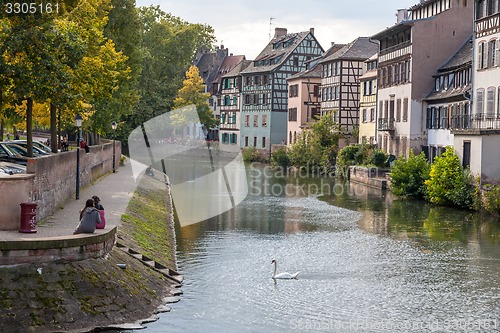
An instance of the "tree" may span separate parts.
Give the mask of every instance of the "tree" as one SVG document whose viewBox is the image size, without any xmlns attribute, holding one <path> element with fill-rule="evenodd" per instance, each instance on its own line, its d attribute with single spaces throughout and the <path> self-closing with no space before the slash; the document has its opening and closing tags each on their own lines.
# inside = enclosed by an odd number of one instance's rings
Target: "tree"
<svg viewBox="0 0 500 333">
<path fill-rule="evenodd" d="M 214 40 L 213 30 L 210 26 L 198 24 L 191 24 L 160 10 L 159 5 L 139 8 L 139 17 L 141 21 L 142 42 L 141 59 L 141 75 L 139 79 L 140 101 L 135 110 L 134 114 L 126 118 L 126 123 L 132 129 L 152 118 L 170 110 L 173 106 L 173 102 L 179 89 L 182 87 L 183 75 L 192 62 L 197 50 L 202 47 L 210 48 Z"/>
<path fill-rule="evenodd" d="M 298 137 L 297 142 L 294 143 L 289 151 L 290 162 L 296 166 L 305 168 L 312 172 L 315 169 L 322 168 L 326 171 L 330 171 L 335 164 L 336 155 L 338 150 L 338 144 L 339 140 L 343 135 L 340 130 L 339 125 L 334 122 L 331 114 L 325 114 L 312 124 L 310 129 L 305 129 Z"/>
<path fill-rule="evenodd" d="M 396 160 L 394 165 L 391 170 L 390 177 L 391 175 L 391 189 L 394 194 L 401 196 L 414 196 L 423 198 L 426 194 L 427 191 L 425 182 L 429 177 L 430 166 L 424 154 L 422 153 L 416 157 L 414 154 L 412 149 L 410 152 L 408 159 L 401 157 Z"/>
<path fill-rule="evenodd" d="M 210 94 L 205 92 L 205 86 L 202 78 L 199 74 L 199 69 L 195 66 L 191 66 L 186 73 L 186 78 L 183 82 L 183 86 L 178 92 L 177 98 L 174 101 L 174 108 L 178 109 L 186 106 L 193 105 L 196 107 L 200 123 L 204 125 L 206 129 L 212 128 L 216 124 L 216 120 L 214 116 L 213 112 L 210 108 L 208 101 Z M 189 119 L 182 116 L 175 118 L 176 126 L 186 125 L 193 119 Z"/>
<path fill-rule="evenodd" d="M 435 159 L 431 166 L 429 179 L 425 181 L 427 188 L 429 201 L 433 203 L 448 205 L 453 205 L 465 208 L 471 208 L 473 205 L 473 187 L 471 184 L 472 179 L 468 169 L 464 170 L 461 165 L 459 159 L 452 146 L 447 146 L 445 152 Z"/>
</svg>

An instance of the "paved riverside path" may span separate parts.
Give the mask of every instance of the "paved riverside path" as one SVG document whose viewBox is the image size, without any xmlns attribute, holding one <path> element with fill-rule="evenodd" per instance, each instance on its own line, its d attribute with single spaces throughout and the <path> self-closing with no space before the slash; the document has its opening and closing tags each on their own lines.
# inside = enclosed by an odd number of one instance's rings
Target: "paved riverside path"
<svg viewBox="0 0 500 333">
<path fill-rule="evenodd" d="M 41 223 L 37 223 L 36 233 L 21 233 L 17 231 L 0 231 L 0 241 L 12 241 L 31 240 L 47 238 L 54 238 L 71 235 L 79 223 L 79 212 L 85 205 L 86 200 L 96 195 L 101 199 L 101 203 L 105 209 L 106 225 L 105 229 L 95 230 L 97 234 L 107 232 L 115 226 L 118 226 L 122 215 L 125 211 L 138 183 L 134 180 L 130 160 L 127 160 L 125 166 L 118 167 L 115 173 L 110 173 L 91 183 L 85 187 L 80 189 L 80 199 L 76 200 L 74 195 L 61 205 L 61 208 L 43 221 L 36 221 Z"/>
</svg>

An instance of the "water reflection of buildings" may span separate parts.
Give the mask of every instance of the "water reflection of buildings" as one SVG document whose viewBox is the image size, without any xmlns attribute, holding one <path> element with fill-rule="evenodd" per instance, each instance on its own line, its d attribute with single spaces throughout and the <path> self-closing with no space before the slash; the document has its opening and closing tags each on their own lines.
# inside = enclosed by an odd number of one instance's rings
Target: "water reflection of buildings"
<svg viewBox="0 0 500 333">
<path fill-rule="evenodd" d="M 383 235 L 387 235 L 389 227 L 389 211 L 387 207 L 393 199 L 391 194 L 388 191 L 377 188 L 370 187 L 363 184 L 350 182 L 348 186 L 349 196 L 359 199 L 361 204 L 358 211 L 362 213 L 362 218 L 357 222 L 360 228 L 371 233 Z"/>
</svg>

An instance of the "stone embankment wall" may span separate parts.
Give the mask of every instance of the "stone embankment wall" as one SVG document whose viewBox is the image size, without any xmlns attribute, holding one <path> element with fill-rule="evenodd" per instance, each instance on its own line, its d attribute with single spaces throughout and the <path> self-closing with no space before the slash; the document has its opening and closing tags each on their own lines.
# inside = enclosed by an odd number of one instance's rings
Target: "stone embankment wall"
<svg viewBox="0 0 500 333">
<path fill-rule="evenodd" d="M 389 189 L 389 173 L 390 169 L 385 169 L 374 167 L 370 167 L 350 166 L 349 169 L 349 180 L 353 182 L 361 183 L 369 186 L 378 188 L 383 189 Z"/>
<path fill-rule="evenodd" d="M 77 151 L 73 150 L 36 158 L 29 159 L 27 167 L 27 175 L 14 176 L 10 179 L 0 178 L 0 202 L 5 206 L 0 214 L 0 230 L 13 230 L 18 229 L 21 209 L 20 204 L 27 201 L 37 203 L 37 220 L 41 220 L 51 215 L 67 200 L 75 195 L 76 185 Z M 112 171 L 113 149 L 113 141 L 101 145 L 91 146 L 88 155 L 82 148 L 78 151 L 80 155 L 80 189 L 98 178 Z M 115 167 L 119 165 L 121 153 L 121 142 L 115 141 Z"/>
</svg>

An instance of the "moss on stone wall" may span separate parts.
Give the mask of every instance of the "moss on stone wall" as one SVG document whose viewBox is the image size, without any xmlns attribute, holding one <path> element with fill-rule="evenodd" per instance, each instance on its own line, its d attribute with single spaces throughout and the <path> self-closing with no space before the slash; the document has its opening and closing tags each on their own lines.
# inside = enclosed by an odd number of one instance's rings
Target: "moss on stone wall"
<svg viewBox="0 0 500 333">
<path fill-rule="evenodd" d="M 35 264 L 0 267 L 0 324 L 3 332 L 48 332 L 73 330 L 90 331 L 96 328 L 119 324 L 132 323 L 152 316 L 164 297 L 170 294 L 174 287 L 167 278 L 116 247 L 103 258 L 78 261 L 66 263 Z M 169 267 L 175 268 L 175 243 L 172 223 L 169 219 L 169 200 L 164 182 L 144 178 L 131 200 L 118 232 L 119 241 Z M 117 264 L 124 264 L 126 268 L 120 268 Z"/>
</svg>

